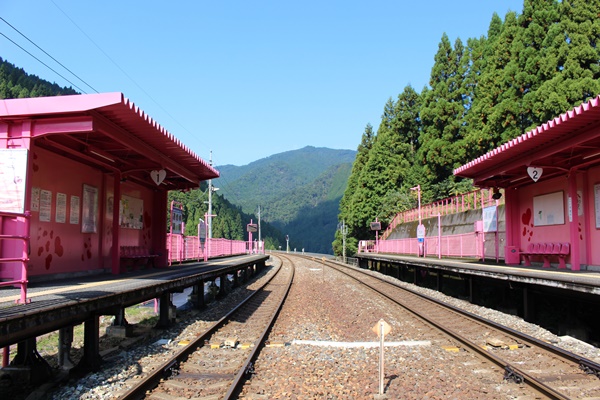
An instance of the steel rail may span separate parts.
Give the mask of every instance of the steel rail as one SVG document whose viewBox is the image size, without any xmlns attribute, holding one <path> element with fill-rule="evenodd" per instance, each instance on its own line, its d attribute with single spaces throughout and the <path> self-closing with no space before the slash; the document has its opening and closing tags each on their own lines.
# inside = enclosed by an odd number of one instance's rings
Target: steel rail
<svg viewBox="0 0 600 400">
<path fill-rule="evenodd" d="M 281 264 L 271 278 L 247 297 L 223 317 L 217 321 L 202 334 L 189 344 L 177 352 L 168 360 L 164 362 L 157 368 L 133 387 L 123 394 L 119 399 L 128 400 L 132 400 L 143 399 L 147 391 L 156 387 L 161 379 L 165 378 L 171 375 L 175 369 L 193 353 L 204 345 L 206 340 L 230 320 L 231 317 L 242 307 L 255 297 L 259 293 L 279 274 L 282 269 Z"/>
<path fill-rule="evenodd" d="M 250 373 L 253 363 L 257 357 L 264 343 L 280 312 L 292 286 L 295 274 L 295 263 L 287 257 L 281 257 L 287 259 L 292 266 L 292 271 L 290 279 L 286 284 L 285 294 L 281 298 L 279 303 L 269 322 L 264 330 L 256 341 L 257 342 L 241 368 L 236 375 L 233 383 L 230 387 L 225 396 L 224 399 L 228 400 L 233 398 L 238 395 L 244 382 L 244 377 Z"/>
<path fill-rule="evenodd" d="M 361 270 L 316 258 L 304 256 L 329 266 L 359 282 L 406 309 L 414 315 L 424 320 L 436 328 L 447 334 L 481 356 L 489 360 L 504 370 L 506 380 L 509 376 L 518 382 L 525 382 L 539 392 L 550 398 L 557 399 L 569 399 L 571 398 L 555 390 L 539 380 L 491 353 L 459 334 L 445 327 L 417 311 L 407 307 L 376 288 L 341 270 L 343 268 L 365 275 L 396 288 L 405 291 L 470 318 L 481 324 L 488 325 L 503 332 L 514 336 L 531 347 L 536 346 L 576 364 L 587 373 L 599 376 L 600 365 L 594 362 L 525 334 L 453 306 L 426 295 L 376 277 Z"/>
</svg>

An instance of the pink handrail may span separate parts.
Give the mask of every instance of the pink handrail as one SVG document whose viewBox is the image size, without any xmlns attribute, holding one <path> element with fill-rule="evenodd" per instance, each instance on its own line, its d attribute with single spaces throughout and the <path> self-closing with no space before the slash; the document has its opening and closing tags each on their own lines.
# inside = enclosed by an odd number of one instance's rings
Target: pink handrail
<svg viewBox="0 0 600 400">
<path fill-rule="evenodd" d="M 30 238 L 29 232 L 30 228 L 30 212 L 27 211 L 23 214 L 5 212 L 0 212 L 0 217 L 5 218 L 22 219 L 22 234 L 0 234 L 0 239 L 7 240 L 21 240 L 23 244 L 21 257 L 0 257 L 0 264 L 19 262 L 21 263 L 20 274 L 20 278 L 13 280 L 0 282 L 0 286 L 20 286 L 20 298 L 15 301 L 19 304 L 24 304 L 30 301 L 27 297 L 27 285 L 28 281 L 27 274 L 27 267 L 29 259 L 29 255 L 28 253 Z"/>
<path fill-rule="evenodd" d="M 493 192 L 491 189 L 479 189 L 470 192 L 450 197 L 421 206 L 421 215 L 423 219 L 431 218 L 440 215 L 448 215 L 483 208 L 490 204 L 495 204 L 496 200 L 492 198 Z M 408 222 L 417 221 L 419 217 L 419 209 L 415 208 L 398 213 L 392 220 L 382 234 L 381 239 L 383 240 L 387 239 L 396 227 L 401 224 Z M 499 204 L 504 204 L 504 195 L 499 199 Z"/>
<path fill-rule="evenodd" d="M 200 240 L 197 236 L 189 236 L 178 234 L 168 233 L 167 236 L 168 261 L 170 266 L 174 262 L 180 262 L 194 260 L 200 260 L 204 258 L 205 252 L 211 258 L 234 255 L 239 255 L 248 253 L 247 242 L 240 240 L 232 240 L 220 238 L 214 238 L 208 239 L 202 244 Z"/>
</svg>

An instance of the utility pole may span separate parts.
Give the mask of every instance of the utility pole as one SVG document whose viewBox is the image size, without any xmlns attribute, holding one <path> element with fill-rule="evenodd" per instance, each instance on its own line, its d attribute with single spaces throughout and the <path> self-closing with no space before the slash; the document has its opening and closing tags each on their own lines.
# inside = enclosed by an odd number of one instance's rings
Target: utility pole
<svg viewBox="0 0 600 400">
<path fill-rule="evenodd" d="M 259 204 L 258 209 L 258 241 L 260 244 L 261 240 L 261 209 Z"/>
<path fill-rule="evenodd" d="M 212 179 L 209 179 L 208 184 L 208 207 L 207 224 L 208 228 L 207 237 L 210 240 L 212 237 L 212 194 L 213 190 L 212 183 Z M 212 168 L 212 149 L 210 152 L 210 165 Z"/>
<path fill-rule="evenodd" d="M 345 220 L 343 220 L 342 223 L 341 231 L 343 240 L 343 255 L 342 253 L 343 258 L 343 262 L 345 265 L 346 261 L 346 241 L 347 229 L 345 225 Z"/>
</svg>

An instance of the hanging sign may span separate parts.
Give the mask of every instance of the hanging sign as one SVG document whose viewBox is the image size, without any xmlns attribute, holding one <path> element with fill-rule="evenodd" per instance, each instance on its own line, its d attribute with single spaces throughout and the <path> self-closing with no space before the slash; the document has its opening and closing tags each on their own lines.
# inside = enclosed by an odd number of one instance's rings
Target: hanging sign
<svg viewBox="0 0 600 400">
<path fill-rule="evenodd" d="M 543 171 L 543 168 L 535 167 L 528 167 L 527 170 L 528 173 L 531 178 L 534 182 L 537 182 L 542 175 Z"/>
<path fill-rule="evenodd" d="M 154 170 L 150 172 L 150 175 L 153 181 L 156 185 L 160 185 L 164 180 L 166 177 L 166 171 L 163 169 L 162 169 L 158 171 Z"/>
</svg>

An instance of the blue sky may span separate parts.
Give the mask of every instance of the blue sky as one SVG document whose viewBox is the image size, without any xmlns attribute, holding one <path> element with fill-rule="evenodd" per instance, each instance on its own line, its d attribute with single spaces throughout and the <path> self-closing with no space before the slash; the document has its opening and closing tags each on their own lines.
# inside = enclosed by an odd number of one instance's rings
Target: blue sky
<svg viewBox="0 0 600 400">
<path fill-rule="evenodd" d="M 367 122 L 378 128 L 385 101 L 397 97 L 408 83 L 419 91 L 428 83 L 434 56 L 443 33 L 452 41 L 485 35 L 494 11 L 503 18 L 508 10 L 522 12 L 523 0 L 352 1 L 160 1 L 2 0 L 0 4 L 0 16 L 90 85 L 92 89 L 58 65 L 0 19 L 0 31 L 86 92 L 121 92 L 199 155 L 208 160 L 212 149 L 214 165 L 244 165 L 269 155 L 309 146 L 356 150 Z M 0 34 L 0 56 L 29 73 L 63 86 L 71 85 Z"/>
</svg>

